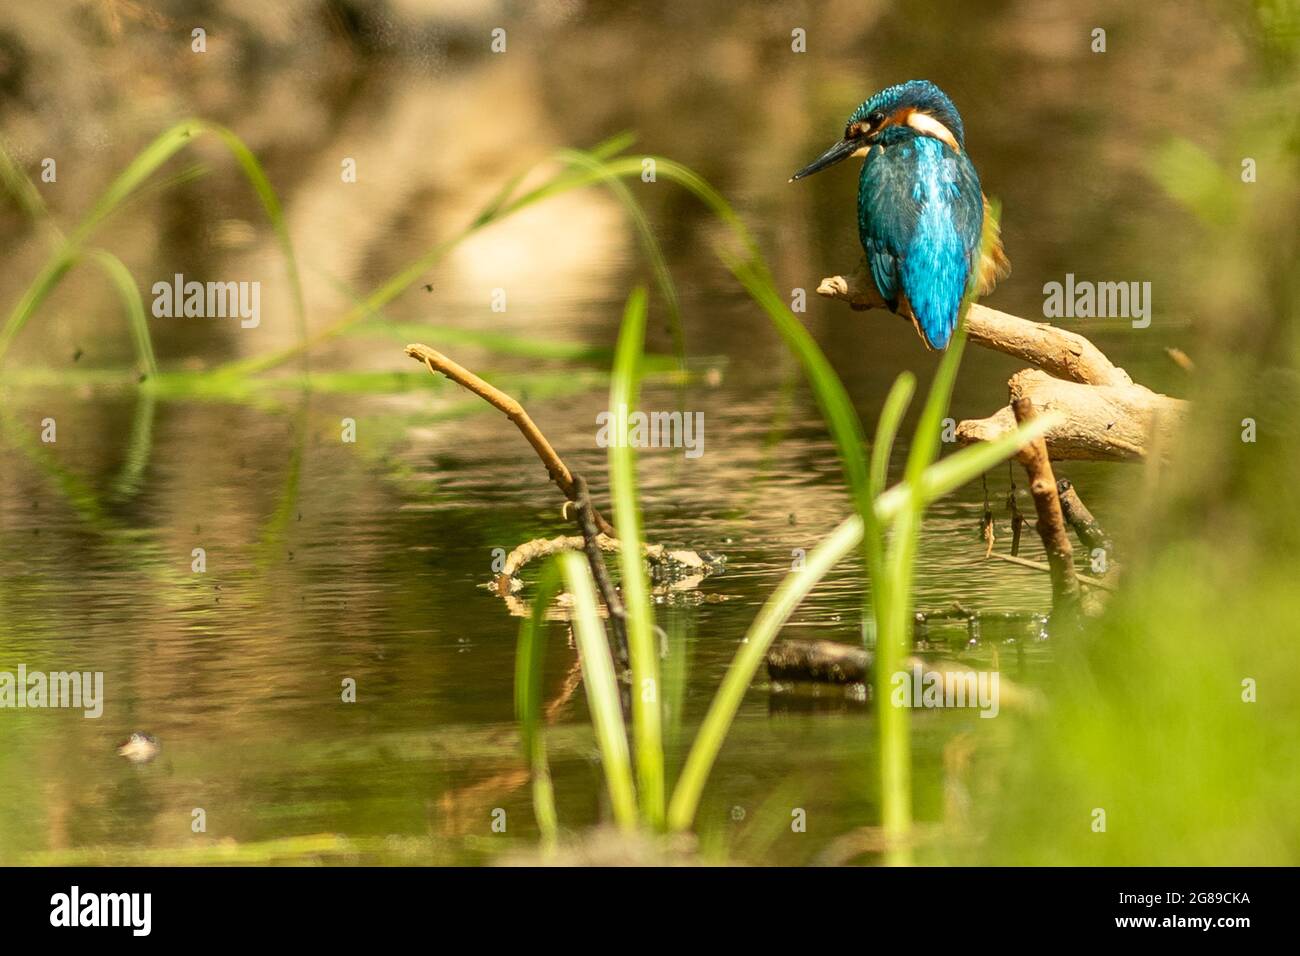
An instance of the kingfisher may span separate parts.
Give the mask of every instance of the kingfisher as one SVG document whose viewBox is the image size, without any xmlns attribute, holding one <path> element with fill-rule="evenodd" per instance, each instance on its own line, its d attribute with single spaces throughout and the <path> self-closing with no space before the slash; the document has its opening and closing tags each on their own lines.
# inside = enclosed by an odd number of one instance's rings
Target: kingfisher
<svg viewBox="0 0 1300 956">
<path fill-rule="evenodd" d="M 976 169 L 965 151 L 963 123 L 953 102 L 938 86 L 927 80 L 913 80 L 883 89 L 862 103 L 849 117 L 842 139 L 791 178 L 791 183 L 852 157 L 863 157 L 857 198 L 859 237 L 874 286 L 891 310 L 910 320 L 929 350 L 945 350 L 958 323 L 961 302 L 968 289 L 982 296 L 1010 273 L 1010 264 L 1003 249 L 996 220 L 990 214 Z"/>
</svg>

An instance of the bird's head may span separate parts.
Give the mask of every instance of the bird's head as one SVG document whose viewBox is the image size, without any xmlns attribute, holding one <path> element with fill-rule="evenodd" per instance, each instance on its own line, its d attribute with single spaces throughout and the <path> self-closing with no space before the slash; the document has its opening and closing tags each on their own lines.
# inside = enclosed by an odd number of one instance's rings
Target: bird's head
<svg viewBox="0 0 1300 956">
<path fill-rule="evenodd" d="M 810 164 L 794 174 L 790 181 L 800 179 L 827 168 L 851 156 L 862 157 L 893 128 L 909 130 L 913 134 L 933 137 L 945 143 L 956 152 L 961 152 L 964 146 L 964 131 L 960 115 L 950 98 L 933 83 L 923 80 L 914 80 L 887 88 L 873 95 L 859 106 L 849 118 L 842 138 Z"/>
</svg>

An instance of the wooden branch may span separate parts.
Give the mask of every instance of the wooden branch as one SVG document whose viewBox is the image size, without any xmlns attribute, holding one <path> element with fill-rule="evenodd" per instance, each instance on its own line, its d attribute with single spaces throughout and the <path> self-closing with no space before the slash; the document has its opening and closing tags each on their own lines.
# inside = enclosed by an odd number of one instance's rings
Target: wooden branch
<svg viewBox="0 0 1300 956">
<path fill-rule="evenodd" d="M 969 340 L 984 347 L 1024 360 L 1063 380 L 1093 385 L 1126 386 L 1133 382 L 1124 370 L 1115 366 L 1097 347 L 1082 335 L 1041 322 L 1034 322 L 975 303 L 968 308 L 966 326 Z M 851 276 L 834 276 L 823 279 L 817 290 L 821 296 L 847 301 L 854 310 L 887 309 L 862 263 Z"/>
<path fill-rule="evenodd" d="M 973 343 L 1024 360 L 1059 378 L 1082 384 L 1121 387 L 1132 385 L 1132 380 L 1125 370 L 1114 365 L 1104 353 L 1082 335 L 1041 322 L 1031 321 L 975 303 L 970 306 L 967 315 L 968 338 Z"/>
<path fill-rule="evenodd" d="M 1154 392 L 1138 384 L 1083 335 L 1047 324 L 1028 320 L 975 303 L 968 309 L 965 320 L 969 340 L 983 347 L 1029 362 L 1037 368 L 1020 372 L 1009 381 L 1011 403 L 1022 396 L 1032 399 L 1036 407 L 1062 410 L 1065 420 L 1045 436 L 1051 459 L 1134 461 L 1146 458 L 1156 428 L 1162 439 L 1178 427 L 1188 410 L 1185 402 Z M 886 309 L 863 262 L 851 275 L 826 277 L 817 289 L 820 295 L 847 302 L 854 310 Z M 959 440 L 968 443 L 996 438 L 1014 428 L 1015 416 L 1010 404 L 988 418 L 961 422 L 956 430 Z"/>
<path fill-rule="evenodd" d="M 1064 421 L 1049 430 L 1045 438 L 1050 457 L 1057 460 L 1135 461 L 1144 459 L 1148 454 L 1154 433 L 1159 429 L 1162 438 L 1171 438 L 1186 416 L 1188 403 L 1152 391 L 1143 386 L 1131 383 L 1125 386 L 1086 385 L 1062 380 L 1037 369 L 1025 369 L 1013 376 L 1008 383 L 1011 403 L 1023 398 L 1031 400 L 1037 409 L 1062 411 Z M 957 425 L 956 438 L 963 443 L 992 440 L 1014 429 L 1016 422 L 1013 408 L 1009 405 L 988 418 L 962 421 Z"/>
<path fill-rule="evenodd" d="M 1066 530 L 1055 479 L 1044 439 L 1039 436 L 1017 452 L 1017 458 L 1025 468 L 1038 517 L 1037 529 L 1043 542 L 1051 572 L 1053 599 L 1052 622 L 1076 622 L 1079 618 L 1079 586 L 1073 565 L 1072 547 Z M 1012 406 L 1017 423 L 1023 424 L 1032 420 L 1037 414 L 1034 404 L 1030 399 L 1022 397 L 1015 400 Z"/>
<path fill-rule="evenodd" d="M 441 373 L 503 412 L 518 428 L 533 448 L 547 469 L 550 479 L 557 485 L 568 500 L 577 503 L 578 490 L 571 472 L 519 402 L 436 350 L 420 343 L 406 346 L 405 353 L 428 367 L 431 373 Z M 617 535 L 614 529 L 593 507 L 593 515 L 600 532 L 612 538 Z"/>
</svg>

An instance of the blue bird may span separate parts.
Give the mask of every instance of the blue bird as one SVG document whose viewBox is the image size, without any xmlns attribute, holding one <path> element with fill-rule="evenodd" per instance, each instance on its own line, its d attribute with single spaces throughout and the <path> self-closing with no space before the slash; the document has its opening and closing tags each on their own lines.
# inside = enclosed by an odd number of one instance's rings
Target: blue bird
<svg viewBox="0 0 1300 956">
<path fill-rule="evenodd" d="M 859 236 L 873 282 L 888 307 L 911 321 L 929 349 L 945 350 L 957 325 L 961 301 L 968 288 L 983 296 L 1011 271 L 973 163 L 965 152 L 963 124 L 954 103 L 934 83 L 918 79 L 884 89 L 863 102 L 850 116 L 842 139 L 791 178 L 791 183 L 851 157 L 864 157 L 857 198 Z"/>
</svg>

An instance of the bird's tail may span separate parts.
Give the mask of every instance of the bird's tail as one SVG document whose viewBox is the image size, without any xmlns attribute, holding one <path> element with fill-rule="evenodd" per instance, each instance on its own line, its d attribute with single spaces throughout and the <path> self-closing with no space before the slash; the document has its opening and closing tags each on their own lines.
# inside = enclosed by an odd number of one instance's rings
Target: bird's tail
<svg viewBox="0 0 1300 956">
<path fill-rule="evenodd" d="M 950 323 L 940 323 L 928 329 L 916 313 L 906 293 L 900 293 L 897 307 L 894 311 L 905 318 L 910 322 L 925 346 L 926 351 L 942 351 L 946 348 L 956 322 L 957 317 L 955 309 Z"/>
</svg>

